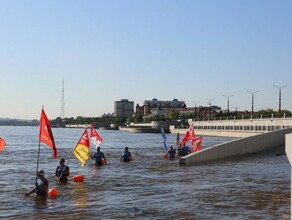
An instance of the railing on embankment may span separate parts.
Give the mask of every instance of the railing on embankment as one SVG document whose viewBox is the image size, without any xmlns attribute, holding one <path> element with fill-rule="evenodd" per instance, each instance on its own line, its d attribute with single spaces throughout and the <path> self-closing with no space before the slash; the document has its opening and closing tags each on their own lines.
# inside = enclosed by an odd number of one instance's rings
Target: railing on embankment
<svg viewBox="0 0 292 220">
<path fill-rule="evenodd" d="M 241 137 L 246 137 L 268 132 L 282 129 L 292 127 L 292 118 L 264 118 L 254 119 L 244 119 L 222 120 L 195 121 L 189 120 L 189 124 L 193 123 L 193 127 L 197 135 L 215 136 L 236 137 L 236 138 Z M 170 133 L 176 133 L 185 134 L 186 128 L 182 129 L 181 127 L 174 126 L 170 126 Z"/>
<path fill-rule="evenodd" d="M 292 128 L 286 128 L 280 130 L 269 132 L 262 134 L 252 136 L 239 139 L 225 143 L 216 145 L 202 150 L 196 153 L 193 153 L 179 159 L 179 163 L 185 165 L 195 165 L 199 164 L 208 163 L 215 161 L 234 158 L 255 153 L 267 150 L 274 148 L 284 149 L 285 143 L 285 135 L 292 132 Z"/>
<path fill-rule="evenodd" d="M 248 131 L 230 130 L 200 130 L 194 129 L 197 136 L 207 136 L 224 137 L 228 137 L 239 138 L 253 136 L 255 135 L 265 133 L 262 131 Z M 170 125 L 170 133 L 175 134 L 179 133 L 181 135 L 185 135 L 185 134 L 188 129 L 186 129 L 172 128 Z"/>
</svg>

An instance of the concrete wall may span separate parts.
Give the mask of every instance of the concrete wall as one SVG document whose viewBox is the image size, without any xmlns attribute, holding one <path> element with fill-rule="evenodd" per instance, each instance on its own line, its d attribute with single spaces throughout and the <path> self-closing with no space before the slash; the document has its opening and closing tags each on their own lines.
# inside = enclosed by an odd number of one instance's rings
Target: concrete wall
<svg viewBox="0 0 292 220">
<path fill-rule="evenodd" d="M 179 163 L 185 165 L 193 165 L 205 163 L 214 161 L 218 160 L 229 159 L 259 152 L 267 150 L 273 148 L 284 148 L 285 144 L 285 135 L 292 132 L 292 128 L 288 128 L 279 130 L 244 138 L 213 146 L 209 148 L 204 149 L 196 153 L 193 153 L 181 158 L 180 159 Z"/>
<path fill-rule="evenodd" d="M 292 125 L 292 118 L 260 118 L 258 119 L 239 119 L 219 120 L 214 120 L 198 121 L 194 121 L 194 126 L 231 126 L 229 127 L 236 126 L 263 126 L 267 127 L 271 126 L 282 127 L 282 128 L 287 127 L 291 127 Z M 189 119 L 189 123 L 193 122 Z"/>
<path fill-rule="evenodd" d="M 287 134 L 285 137 L 285 151 L 287 156 L 291 166 L 292 164 L 292 134 Z M 290 216 L 292 216 L 292 190 L 290 194 L 291 202 L 291 212 Z M 292 168 L 291 170 L 291 190 L 292 188 Z"/>
</svg>

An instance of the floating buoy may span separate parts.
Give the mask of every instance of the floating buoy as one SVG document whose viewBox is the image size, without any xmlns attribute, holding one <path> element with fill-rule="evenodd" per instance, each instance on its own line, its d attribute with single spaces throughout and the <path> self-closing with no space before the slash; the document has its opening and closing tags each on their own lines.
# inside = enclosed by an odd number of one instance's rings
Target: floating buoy
<svg viewBox="0 0 292 220">
<path fill-rule="evenodd" d="M 51 188 L 48 192 L 49 195 L 52 196 L 57 196 L 58 194 L 58 190 L 55 188 Z"/>
<path fill-rule="evenodd" d="M 121 160 L 121 161 L 126 163 L 134 161 L 134 159 L 132 155 L 130 160 L 125 160 L 127 161 Z"/>
<path fill-rule="evenodd" d="M 169 158 L 168 153 L 166 153 L 162 155 L 163 158 L 168 159 Z"/>
<path fill-rule="evenodd" d="M 75 182 L 83 182 L 84 180 L 84 176 L 82 175 L 76 175 L 72 177 L 72 180 Z"/>
</svg>

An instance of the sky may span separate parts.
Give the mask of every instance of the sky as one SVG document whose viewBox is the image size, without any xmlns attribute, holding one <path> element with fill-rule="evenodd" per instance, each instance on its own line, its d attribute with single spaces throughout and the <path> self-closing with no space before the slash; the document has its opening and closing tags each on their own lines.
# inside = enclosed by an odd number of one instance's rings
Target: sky
<svg viewBox="0 0 292 220">
<path fill-rule="evenodd" d="M 282 109 L 292 110 L 292 0 L 286 0 L 159 0 L 87 0 L 83 1 L 69 0 L 0 0 L 0 80 L 1 84 L 0 103 L 0 118 L 39 119 L 43 105 L 49 119 L 55 119 L 61 115 L 62 95 L 62 83 L 64 79 L 64 109 L 65 117 L 95 117 L 114 112 L 114 102 L 123 99 L 134 101 L 134 106 L 143 104 L 144 100 L 174 100 L 185 101 L 188 107 L 212 104 L 227 110 L 228 97 L 230 112 L 236 109 L 252 111 L 252 96 L 250 92 L 254 93 L 254 111 L 270 108 L 278 111 L 279 101 L 279 89 L 273 85 L 280 87 L 287 86 L 281 89 Z"/>
</svg>

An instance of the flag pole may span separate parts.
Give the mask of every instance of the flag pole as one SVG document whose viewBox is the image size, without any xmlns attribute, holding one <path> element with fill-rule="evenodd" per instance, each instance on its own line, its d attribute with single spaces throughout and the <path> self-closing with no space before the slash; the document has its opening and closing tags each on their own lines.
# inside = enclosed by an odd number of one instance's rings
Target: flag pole
<svg viewBox="0 0 292 220">
<path fill-rule="evenodd" d="M 37 161 L 37 165 L 36 174 L 35 183 L 37 183 L 37 176 L 39 164 L 39 160 L 40 150 L 40 139 L 39 141 L 38 152 Z"/>
<path fill-rule="evenodd" d="M 37 175 L 39 167 L 39 163 L 40 151 L 40 144 L 41 140 L 40 142 L 41 138 L 40 139 L 41 133 L 42 121 L 40 118 L 40 123 L 39 127 L 40 125 L 39 129 L 40 127 L 39 134 L 39 140 L 38 151 L 37 160 L 37 164 L 36 175 L 35 182 L 37 185 Z M 42 112 L 43 110 L 43 105 L 42 107 Z M 42 115 L 41 113 L 41 117 L 42 119 Z"/>
</svg>

